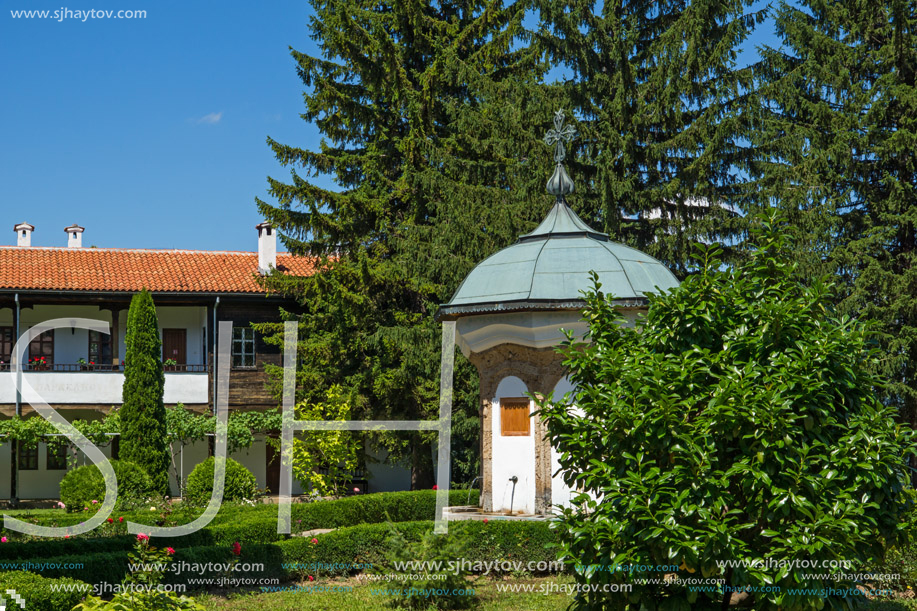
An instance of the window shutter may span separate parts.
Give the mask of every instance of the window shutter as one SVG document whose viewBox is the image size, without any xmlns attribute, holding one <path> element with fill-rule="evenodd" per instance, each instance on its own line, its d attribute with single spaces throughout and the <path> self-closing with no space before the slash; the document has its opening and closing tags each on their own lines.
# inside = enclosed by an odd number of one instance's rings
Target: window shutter
<svg viewBox="0 0 917 611">
<path fill-rule="evenodd" d="M 529 436 L 531 420 L 529 411 L 530 399 L 523 397 L 521 398 L 504 398 L 500 399 L 501 417 L 501 435 L 506 436 Z"/>
</svg>

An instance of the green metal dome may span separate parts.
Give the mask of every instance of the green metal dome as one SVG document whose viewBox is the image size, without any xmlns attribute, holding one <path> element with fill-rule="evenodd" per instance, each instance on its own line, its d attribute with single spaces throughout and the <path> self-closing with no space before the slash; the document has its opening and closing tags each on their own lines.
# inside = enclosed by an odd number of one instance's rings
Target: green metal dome
<svg viewBox="0 0 917 611">
<path fill-rule="evenodd" d="M 592 287 L 589 271 L 597 272 L 602 292 L 613 296 L 616 301 L 633 305 L 645 304 L 645 294 L 673 288 L 679 284 L 674 275 L 659 261 L 640 251 L 609 240 L 608 236 L 591 228 L 574 213 L 560 196 L 543 222 L 531 233 L 521 236 L 515 244 L 496 253 L 476 266 L 465 279 L 449 302 L 440 308 L 438 319 L 454 319 L 465 314 L 508 311 L 578 309 L 584 306 L 581 293 Z"/>
</svg>

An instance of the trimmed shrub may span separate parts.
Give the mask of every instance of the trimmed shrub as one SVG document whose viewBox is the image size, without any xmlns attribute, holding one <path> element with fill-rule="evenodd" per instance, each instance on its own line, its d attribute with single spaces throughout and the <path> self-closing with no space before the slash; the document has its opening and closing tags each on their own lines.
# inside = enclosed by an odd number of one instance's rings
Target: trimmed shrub
<svg viewBox="0 0 917 611">
<path fill-rule="evenodd" d="M 78 467 L 69 471 L 60 482 L 60 497 L 68 512 L 80 511 L 94 500 L 103 502 L 105 494 L 105 482 L 100 470 L 95 464 Z M 152 482 L 146 472 L 137 464 L 124 460 L 110 460 L 118 481 L 118 497 L 116 507 L 122 507 L 126 504 L 147 498 L 152 492 Z"/>
<path fill-rule="evenodd" d="M 164 383 L 161 342 L 155 308 L 151 294 L 145 289 L 132 297 L 128 315 L 125 340 L 126 351 L 124 367 L 123 404 L 120 410 L 120 456 L 124 459 L 136 463 L 145 469 L 151 478 L 153 490 L 161 496 L 170 496 L 169 475 L 170 456 L 166 426 L 166 412 L 163 401 Z"/>
<path fill-rule="evenodd" d="M 235 501 L 252 499 L 256 497 L 258 493 L 256 478 L 250 471 L 238 462 L 230 458 L 226 458 L 226 465 L 223 501 Z M 212 493 L 213 485 L 215 459 L 211 457 L 197 465 L 188 477 L 184 500 L 196 505 L 204 505 L 208 503 Z"/>
<path fill-rule="evenodd" d="M 135 535 L 118 535 L 118 536 L 86 538 L 82 537 L 67 539 L 56 538 L 50 539 L 42 539 L 24 542 L 11 541 L 5 544 L 0 545 L 0 561 L 16 560 L 22 562 L 45 562 L 47 558 L 56 556 L 79 555 L 91 555 L 101 553 L 129 551 L 136 541 Z"/>
<path fill-rule="evenodd" d="M 296 504 L 292 506 L 292 517 L 296 529 L 307 530 L 318 528 L 335 528 L 388 521 L 401 522 L 433 519 L 435 515 L 435 503 L 436 491 L 429 490 L 390 492 L 361 495 L 330 501 Z M 449 505 L 478 504 L 479 491 L 457 490 L 449 490 Z"/>
<path fill-rule="evenodd" d="M 316 544 L 308 537 L 297 537 L 274 544 L 283 551 L 284 563 L 300 565 L 298 569 L 287 569 L 289 573 L 300 577 L 308 575 L 345 575 L 357 572 L 347 568 L 347 564 L 372 564 L 374 568 L 387 565 L 387 560 L 395 551 L 391 524 L 365 524 L 341 529 L 315 536 Z M 496 520 L 486 524 L 476 521 L 451 522 L 449 526 L 449 536 L 462 537 L 468 540 L 467 558 L 470 562 L 517 561 L 522 563 L 555 561 L 554 545 L 560 540 L 547 522 Z M 394 526 L 405 541 L 418 542 L 433 529 L 433 521 L 400 522 Z"/>
<path fill-rule="evenodd" d="M 376 493 L 329 501 L 292 504 L 293 533 L 320 528 L 338 528 L 389 521 L 394 522 L 428 521 L 434 516 L 435 491 Z M 126 534 L 126 526 L 117 521 L 119 517 L 142 524 L 171 525 L 188 523 L 200 514 L 200 508 L 191 508 L 180 502 L 168 520 L 163 522 L 159 515 L 148 511 L 130 511 L 113 514 L 114 525 L 104 526 L 89 536 L 81 536 L 68 539 L 51 539 L 23 542 L 16 541 L 18 533 L 2 531 L 11 541 L 0 546 L 0 560 L 48 558 L 55 556 L 117 552 L 132 549 L 135 537 Z M 186 536 L 157 541 L 156 545 L 170 545 L 176 548 L 228 545 L 235 541 L 248 545 L 270 543 L 288 539 L 287 535 L 277 533 L 277 505 L 240 506 L 227 504 L 223 506 L 212 523 L 200 531 Z M 55 511 L 51 517 L 44 518 L 45 512 L 38 511 L 21 519 L 37 518 L 37 523 L 44 525 L 67 526 L 85 521 L 85 514 L 63 514 Z M 468 491 L 450 490 L 450 505 L 463 505 L 469 502 Z M 484 532 L 492 534 L 501 532 L 507 522 L 493 520 Z M 469 503 L 477 503 L 478 492 L 474 490 Z M 474 528 L 477 522 L 467 522 L 460 528 Z M 453 522 L 449 530 L 459 526 Z M 475 541 L 476 546 L 487 539 Z M 108 536 L 94 536 L 103 532 Z"/>
<path fill-rule="evenodd" d="M 26 608 L 30 611 L 58 611 L 71 609 L 81 601 L 85 595 L 91 592 L 91 586 L 81 581 L 69 578 L 49 579 L 32 573 L 22 571 L 0 572 L 0 595 L 8 589 L 15 590 L 26 602 Z M 53 591 L 51 585 L 74 586 L 85 586 L 85 591 Z M 7 609 L 19 609 L 18 605 L 8 601 Z"/>
</svg>

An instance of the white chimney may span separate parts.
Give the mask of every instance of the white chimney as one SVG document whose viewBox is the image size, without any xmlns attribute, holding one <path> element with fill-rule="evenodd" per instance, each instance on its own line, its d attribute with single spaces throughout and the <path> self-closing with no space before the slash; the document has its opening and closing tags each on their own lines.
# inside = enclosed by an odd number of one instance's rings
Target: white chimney
<svg viewBox="0 0 917 611">
<path fill-rule="evenodd" d="M 258 235 L 258 262 L 259 272 L 265 275 L 269 273 L 271 268 L 276 268 L 276 233 L 272 226 L 269 222 L 264 222 L 257 225 Z"/>
<path fill-rule="evenodd" d="M 81 239 L 84 228 L 75 224 L 65 228 L 65 231 L 68 236 L 68 248 L 78 248 L 82 247 Z"/>
<path fill-rule="evenodd" d="M 16 225 L 14 228 L 17 234 L 17 245 L 20 247 L 31 247 L 31 235 L 35 228 L 29 224 L 24 222 Z"/>
</svg>

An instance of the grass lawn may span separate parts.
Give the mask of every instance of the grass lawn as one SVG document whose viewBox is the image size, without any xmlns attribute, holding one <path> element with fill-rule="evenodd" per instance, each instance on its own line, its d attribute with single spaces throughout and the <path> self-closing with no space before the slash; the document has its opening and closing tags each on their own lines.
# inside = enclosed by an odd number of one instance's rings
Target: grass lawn
<svg viewBox="0 0 917 611">
<path fill-rule="evenodd" d="M 370 590 L 382 587 L 396 587 L 392 584 L 387 586 L 376 583 L 369 585 L 354 578 L 322 581 L 321 586 L 352 586 L 353 590 L 348 592 L 296 591 L 238 594 L 226 598 L 214 596 L 203 596 L 198 599 L 208 611 L 252 611 L 264 609 L 275 611 L 313 610 L 370 611 L 388 611 L 405 608 L 388 606 L 390 598 L 372 594 Z M 479 579 L 474 585 L 477 592 L 477 609 L 500 611 L 560 611 L 566 609 L 572 599 L 570 594 L 562 592 L 540 593 L 539 588 L 553 584 L 573 584 L 572 577 L 544 577 L 498 581 L 490 579 Z M 895 601 L 866 601 L 862 608 L 868 611 L 917 611 L 917 599 Z M 528 586 L 530 593 L 498 591 L 498 584 L 504 587 L 508 585 Z M 305 582 L 297 585 L 307 587 L 319 582 Z"/>
<path fill-rule="evenodd" d="M 197 599 L 210 611 L 251 611 L 269 609 L 273 611 L 316 610 L 367 611 L 390 611 L 403 608 L 388 606 L 389 597 L 371 594 L 371 590 L 398 586 L 376 583 L 369 585 L 356 579 L 322 580 L 321 585 L 330 586 L 352 586 L 353 590 L 349 592 L 323 592 L 291 591 L 262 594 L 258 593 L 234 595 L 229 598 L 203 596 Z M 552 583 L 572 583 L 571 579 L 546 577 L 503 581 L 497 582 L 490 579 L 479 579 L 473 586 L 476 590 L 479 603 L 476 608 L 500 611 L 559 611 L 565 609 L 572 599 L 568 593 L 555 592 L 544 594 L 537 592 L 540 586 Z M 497 583 L 502 585 L 511 584 L 530 585 L 534 591 L 530 593 L 497 591 Z M 319 582 L 298 584 L 305 587 Z"/>
</svg>

